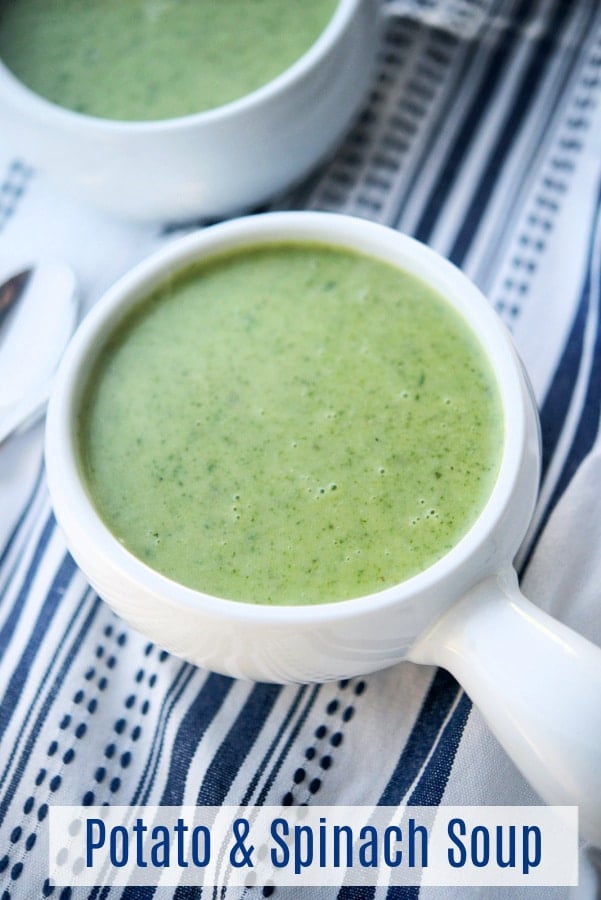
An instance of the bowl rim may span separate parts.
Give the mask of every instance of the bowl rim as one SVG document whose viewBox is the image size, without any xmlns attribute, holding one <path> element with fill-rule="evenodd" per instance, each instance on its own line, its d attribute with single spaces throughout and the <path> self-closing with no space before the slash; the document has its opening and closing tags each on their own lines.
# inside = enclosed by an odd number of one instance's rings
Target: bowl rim
<svg viewBox="0 0 601 900">
<path fill-rule="evenodd" d="M 20 80 L 0 57 L 0 88 L 13 94 L 26 111 L 47 120 L 52 119 L 65 126 L 89 128 L 98 132 L 137 133 L 150 133 L 185 129 L 193 125 L 217 123 L 247 112 L 255 107 L 269 102 L 279 94 L 283 94 L 310 73 L 327 55 L 342 35 L 352 19 L 359 11 L 363 0 L 337 0 L 336 6 L 325 27 L 314 42 L 289 66 L 276 76 L 252 91 L 222 105 L 186 115 L 149 120 L 114 119 L 91 115 L 72 110 L 42 96 Z"/>
<path fill-rule="evenodd" d="M 309 625 L 352 618 L 403 602 L 434 588 L 467 564 L 496 531 L 518 487 L 527 445 L 527 402 L 523 384 L 523 370 L 508 331 L 480 290 L 457 267 L 425 245 L 384 225 L 339 213 L 302 211 L 296 212 L 271 212 L 233 219 L 193 232 L 171 242 L 141 262 L 116 282 L 86 316 L 70 343 L 57 373 L 49 405 L 46 426 L 45 451 L 48 484 L 57 519 L 72 544 L 64 520 L 69 519 L 88 552 L 100 563 L 173 606 L 194 609 L 210 616 L 240 622 Z M 490 362 L 498 383 L 505 425 L 504 441 L 497 479 L 480 514 L 454 547 L 425 570 L 399 583 L 373 593 L 353 598 L 314 604 L 282 605 L 256 604 L 213 596 L 180 584 L 155 571 L 124 548 L 100 518 L 85 488 L 76 458 L 74 416 L 87 373 L 108 335 L 118 325 L 120 316 L 166 278 L 201 259 L 246 246 L 300 241 L 343 247 L 396 264 L 420 277 L 445 297 L 470 326 Z"/>
</svg>

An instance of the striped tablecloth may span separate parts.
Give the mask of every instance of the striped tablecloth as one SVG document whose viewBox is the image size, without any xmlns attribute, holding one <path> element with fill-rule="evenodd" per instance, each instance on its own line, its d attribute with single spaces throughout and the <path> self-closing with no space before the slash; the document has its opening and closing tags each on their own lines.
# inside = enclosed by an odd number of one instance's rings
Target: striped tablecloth
<svg viewBox="0 0 601 900">
<path fill-rule="evenodd" d="M 201 891 L 139 888 L 54 889 L 47 883 L 46 822 L 51 804 L 348 804 L 533 804 L 539 802 L 497 744 L 464 692 L 447 673 L 405 663 L 377 675 L 321 686 L 250 685 L 203 671 L 172 657 L 118 620 L 88 585 L 68 554 L 49 505 L 42 462 L 42 426 L 0 447 L 0 899 L 60 898 L 197 898 Z M 541 414 L 544 448 L 544 476 L 536 519 L 521 557 L 524 593 L 594 641 L 601 643 L 601 461 L 598 438 L 601 384 L 599 301 L 601 250 L 599 195 L 601 168 L 601 7 L 593 0 L 394 0 L 383 36 L 372 94 L 362 117 L 332 160 L 298 190 L 274 202 L 274 208 L 308 208 L 340 211 L 380 221 L 425 241 L 459 265 L 482 289 L 513 332 L 533 384 Z M 11 152 L 10 137 L 0 125 L 0 276 L 42 253 L 65 257 L 77 271 L 86 309 L 121 272 L 176 233 L 112 222 L 62 196 Z M 582 847 L 579 888 L 528 888 L 528 900 L 601 896 L 600 852 Z M 414 889 L 390 890 L 390 897 L 507 897 L 508 889 Z M 387 889 L 313 889 L 317 897 L 386 896 Z M 269 896 L 272 888 L 253 888 L 247 897 Z"/>
</svg>

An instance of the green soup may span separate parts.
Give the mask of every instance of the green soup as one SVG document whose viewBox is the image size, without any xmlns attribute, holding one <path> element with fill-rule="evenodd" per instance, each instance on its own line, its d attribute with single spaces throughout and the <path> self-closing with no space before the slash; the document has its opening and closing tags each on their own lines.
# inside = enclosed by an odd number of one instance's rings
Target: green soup
<svg viewBox="0 0 601 900">
<path fill-rule="evenodd" d="M 80 460 L 92 499 L 109 528 L 135 556 L 178 582 L 224 598 L 267 604 L 309 604 L 340 600 L 377 591 L 418 573 L 452 548 L 478 516 L 494 485 L 503 445 L 503 419 L 496 381 L 481 348 L 458 314 L 423 282 L 381 261 L 333 247 L 300 243 L 263 246 L 215 257 L 169 281 L 131 312 L 103 348 L 85 387 L 78 425 Z"/>
<path fill-rule="evenodd" d="M 290 66 L 314 43 L 331 19 L 338 0 L 172 0 L 11 0 L 0 3 L 0 57 L 18 78 L 42 96 L 66 108 L 94 116 L 126 120 L 147 120 L 177 117 L 217 107 L 241 97 L 270 81 Z"/>
</svg>

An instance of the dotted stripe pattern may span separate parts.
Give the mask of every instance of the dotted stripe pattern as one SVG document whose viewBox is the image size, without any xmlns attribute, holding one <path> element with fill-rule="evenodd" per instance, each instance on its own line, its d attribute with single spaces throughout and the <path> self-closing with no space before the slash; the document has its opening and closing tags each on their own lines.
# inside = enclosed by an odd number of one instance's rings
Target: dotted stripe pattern
<svg viewBox="0 0 601 900">
<path fill-rule="evenodd" d="M 9 165 L 6 173 L 0 185 L 0 233 L 7 223 L 15 213 L 33 175 L 33 168 L 20 159 L 14 159 Z"/>
<path fill-rule="evenodd" d="M 282 806 L 308 805 L 321 789 L 326 773 L 332 769 L 336 762 L 336 752 L 343 744 L 349 724 L 354 719 L 358 704 L 365 693 L 368 686 L 367 679 L 346 679 L 338 682 L 335 696 L 330 696 L 322 710 L 321 721 L 314 729 L 311 743 L 305 746 L 304 757 L 294 770 L 290 782 L 290 788 L 281 797 Z M 275 891 L 275 886 L 269 882 L 261 887 L 262 897 L 271 897 Z"/>
<path fill-rule="evenodd" d="M 49 807 L 52 803 L 79 803 L 84 806 L 129 802 L 128 770 L 132 761 L 136 744 L 142 736 L 144 719 L 150 711 L 152 690 L 157 684 L 158 668 L 170 655 L 149 642 L 140 656 L 145 662 L 137 670 L 123 700 L 122 714 L 114 721 L 111 734 L 104 747 L 101 758 L 95 758 L 87 744 L 93 717 L 101 710 L 102 700 L 113 679 L 119 680 L 119 662 L 122 655 L 128 652 L 129 630 L 106 609 L 105 621 L 94 651 L 94 662 L 83 668 L 80 674 L 80 685 L 73 694 L 70 703 L 57 715 L 56 726 L 57 737 L 52 739 L 46 749 L 44 762 L 37 771 L 21 809 L 16 809 L 12 815 L 19 820 L 9 829 L 9 848 L 0 858 L 0 877 L 14 884 L 23 877 L 31 851 L 47 818 Z M 77 799 L 61 799 L 61 789 L 73 763 L 88 770 L 85 781 L 94 786 Z M 46 878 L 40 886 L 42 896 L 49 897 L 57 890 Z M 57 895 L 62 900 L 69 900 L 71 888 L 62 888 Z M 123 786 L 127 789 L 127 797 L 120 801 L 118 796 Z M 11 893 L 7 887 L 1 900 L 10 900 Z"/>
<path fill-rule="evenodd" d="M 460 36 L 464 39 L 470 39 L 474 38 L 489 15 L 492 5 L 490 0 L 387 0 L 387 5 L 395 14 L 414 18 L 422 22 L 447 30 Z"/>
<path fill-rule="evenodd" d="M 303 762 L 293 771 L 291 787 L 280 800 L 284 806 L 305 804 L 320 791 L 324 775 L 335 763 L 335 751 L 342 745 L 345 735 L 345 729 L 355 715 L 357 700 L 366 692 L 367 680 L 359 680 L 346 680 L 339 682 L 337 695 L 329 699 L 324 709 L 322 722 L 315 728 L 312 743 L 305 748 Z"/>
<path fill-rule="evenodd" d="M 601 84 L 601 35 L 596 40 L 583 67 L 568 110 L 563 118 L 556 138 L 541 172 L 537 188 L 526 211 L 523 223 L 517 231 L 513 250 L 508 254 L 498 290 L 491 298 L 496 310 L 509 326 L 519 317 L 535 276 L 543 260 L 549 237 L 562 210 L 562 204 L 570 189 L 577 167 L 578 158 L 584 148 L 584 135 L 591 129 L 595 98 Z"/>
<path fill-rule="evenodd" d="M 390 19 L 385 31 L 382 48 L 379 54 L 375 88 L 371 93 L 365 110 L 342 150 L 332 161 L 313 190 L 307 204 L 312 208 L 344 212 L 366 218 L 382 220 L 386 199 L 406 161 L 420 130 L 430 115 L 453 59 L 453 52 L 460 42 L 447 31 L 431 30 L 421 33 L 419 23 L 411 19 Z M 422 45 L 418 54 L 415 50 L 418 39 Z"/>
</svg>

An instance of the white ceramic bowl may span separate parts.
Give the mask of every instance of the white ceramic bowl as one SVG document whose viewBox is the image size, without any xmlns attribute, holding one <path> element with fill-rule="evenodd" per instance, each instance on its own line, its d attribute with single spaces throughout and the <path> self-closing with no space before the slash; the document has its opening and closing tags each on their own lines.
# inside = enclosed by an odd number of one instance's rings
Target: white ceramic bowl
<svg viewBox="0 0 601 900">
<path fill-rule="evenodd" d="M 601 651 L 536 608 L 520 594 L 511 562 L 526 532 L 536 498 L 539 467 L 537 415 L 525 375 L 507 332 L 485 299 L 460 271 L 423 245 L 386 227 L 347 216 L 307 212 L 269 214 L 231 221 L 182 238 L 138 266 L 110 290 L 79 327 L 59 370 L 48 412 L 46 450 L 48 481 L 56 515 L 75 559 L 101 596 L 128 622 L 171 652 L 213 670 L 239 677 L 270 681 L 323 681 L 366 673 L 408 659 L 420 663 L 445 665 L 458 678 L 487 717 L 496 736 L 544 799 L 557 804 L 579 804 L 582 831 L 601 845 L 601 768 L 598 764 L 601 734 Z M 489 499 L 476 522 L 451 551 L 428 569 L 396 586 L 368 596 L 330 604 L 286 607 L 252 605 L 215 598 L 172 582 L 129 554 L 102 522 L 88 496 L 76 459 L 74 425 L 82 388 L 95 357 L 124 312 L 168 275 L 213 252 L 282 239 L 323 242 L 355 249 L 412 272 L 442 294 L 466 320 L 484 349 L 495 372 L 502 398 L 505 436 L 500 472 Z"/>
<path fill-rule="evenodd" d="M 528 524 L 537 492 L 538 444 L 535 412 L 512 343 L 490 305 L 457 269 L 424 246 L 388 228 L 355 218 L 326 213 L 276 213 L 233 220 L 181 238 L 141 264 L 111 289 L 82 323 L 59 371 L 48 415 L 47 460 L 49 482 L 56 513 L 74 556 L 94 586 L 123 617 L 171 651 L 198 664 L 236 676 L 275 681 L 312 681 L 339 678 L 388 666 L 406 656 L 417 635 L 475 583 L 513 558 Z M 126 551 L 100 520 L 89 498 L 79 472 L 74 443 L 73 425 L 83 382 L 106 337 L 132 303 L 149 294 L 158 281 L 196 259 L 231 247 L 283 239 L 314 240 L 348 246 L 371 254 L 413 272 L 443 294 L 468 321 L 489 356 L 500 385 L 504 409 L 506 438 L 499 475 L 493 493 L 476 523 L 451 552 L 425 572 L 398 586 L 358 600 L 307 607 L 268 607 L 218 600 L 181 586 L 156 573 Z"/>
<path fill-rule="evenodd" d="M 380 15 L 379 0 L 339 0 L 334 16 L 314 45 L 284 73 L 254 92 L 222 107 L 185 117 L 149 122 L 121 122 L 87 116 L 59 107 L 29 90 L 0 62 L 0 114 L 4 142 L 71 193 L 107 212 L 131 219 L 164 222 L 220 217 L 258 205 L 302 178 L 336 146 L 363 104 L 373 75 Z"/>
</svg>

